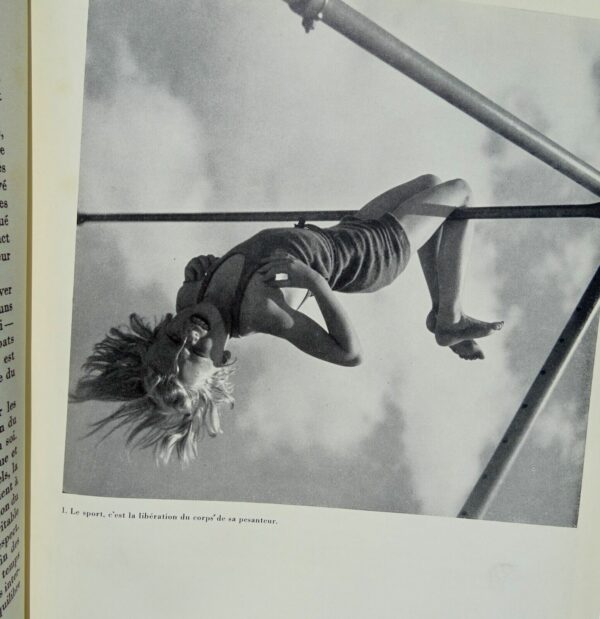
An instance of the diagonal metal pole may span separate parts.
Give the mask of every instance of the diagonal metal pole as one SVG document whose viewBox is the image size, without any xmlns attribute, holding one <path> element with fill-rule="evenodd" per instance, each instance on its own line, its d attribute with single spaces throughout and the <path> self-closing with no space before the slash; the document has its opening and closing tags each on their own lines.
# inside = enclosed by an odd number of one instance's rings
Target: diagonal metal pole
<svg viewBox="0 0 600 619">
<path fill-rule="evenodd" d="M 458 515 L 459 517 L 475 519 L 484 517 L 487 510 L 502 484 L 509 469 L 522 447 L 532 425 L 547 401 L 586 330 L 600 306 L 600 269 L 599 267 L 533 383 L 495 451 Z"/>
<path fill-rule="evenodd" d="M 358 45 L 480 122 L 595 194 L 600 196 L 600 172 L 460 80 L 393 36 L 388 32 L 340 0 L 285 0 L 291 9 L 303 17 L 303 23 L 308 32 L 314 20 L 320 20 Z"/>
<path fill-rule="evenodd" d="M 336 221 L 345 216 L 356 214 L 355 210 L 326 210 L 324 211 L 279 211 L 179 213 L 77 213 L 77 224 L 81 225 L 88 222 L 236 222 L 313 221 Z M 510 219 L 533 218 L 565 218 L 600 217 L 600 203 L 577 205 L 508 206 L 474 207 L 455 210 L 449 219 Z"/>
</svg>

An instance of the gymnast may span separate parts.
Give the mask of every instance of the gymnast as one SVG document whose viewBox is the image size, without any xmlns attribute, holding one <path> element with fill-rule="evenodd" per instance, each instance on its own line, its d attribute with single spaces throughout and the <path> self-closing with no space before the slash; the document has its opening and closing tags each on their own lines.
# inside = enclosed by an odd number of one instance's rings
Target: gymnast
<svg viewBox="0 0 600 619">
<path fill-rule="evenodd" d="M 373 292 L 391 283 L 405 268 L 412 251 L 417 251 L 433 306 L 424 323 L 437 342 L 467 361 L 485 357 L 476 340 L 501 329 L 503 322 L 482 322 L 463 313 L 461 294 L 472 226 L 469 220 L 447 220 L 456 208 L 468 206 L 472 192 L 465 181 L 457 179 L 442 183 L 434 175 L 424 175 L 377 196 L 353 216 L 343 218 L 339 224 L 323 229 L 313 226 L 266 229 L 233 248 L 221 258 L 202 256 L 192 259 L 185 269 L 185 280 L 177 296 L 175 315 L 168 314 L 153 327 L 133 313 L 128 327 L 114 328 L 98 343 L 84 365 L 84 373 L 71 397 L 73 401 L 98 400 L 122 402 L 117 411 L 93 424 L 92 433 L 107 427 L 113 430 L 128 425 L 127 445 L 154 448 L 157 459 L 167 463 L 174 452 L 185 463 L 196 457 L 198 440 L 205 432 L 214 437 L 220 433 L 219 405 L 233 405 L 231 356 L 226 347 L 229 339 L 262 333 L 285 339 L 303 352 L 324 361 L 344 366 L 354 366 L 362 362 L 358 336 L 336 292 Z M 327 328 L 323 328 L 298 309 L 308 294 L 314 296 Z"/>
</svg>

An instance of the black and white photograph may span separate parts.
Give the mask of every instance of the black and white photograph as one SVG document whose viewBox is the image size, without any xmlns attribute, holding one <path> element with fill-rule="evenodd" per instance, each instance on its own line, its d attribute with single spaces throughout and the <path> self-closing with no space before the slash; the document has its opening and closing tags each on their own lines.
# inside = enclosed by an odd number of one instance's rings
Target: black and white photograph
<svg viewBox="0 0 600 619">
<path fill-rule="evenodd" d="M 596 212 L 600 183 L 600 21 L 538 12 L 431 0 L 271 0 L 251 3 L 240 0 L 89 0 L 74 277 L 69 390 L 63 492 L 76 495 L 294 505 L 577 527 L 597 326 L 599 227 Z"/>
</svg>

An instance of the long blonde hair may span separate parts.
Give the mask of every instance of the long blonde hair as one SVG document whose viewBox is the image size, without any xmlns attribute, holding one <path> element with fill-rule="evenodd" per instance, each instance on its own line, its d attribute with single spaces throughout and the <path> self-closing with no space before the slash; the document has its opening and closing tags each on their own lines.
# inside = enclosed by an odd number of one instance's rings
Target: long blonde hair
<svg viewBox="0 0 600 619">
<path fill-rule="evenodd" d="M 167 314 L 153 328 L 134 312 L 129 319 L 129 326 L 112 328 L 102 341 L 98 342 L 83 366 L 84 373 L 70 399 L 75 402 L 91 400 L 122 401 L 122 405 L 110 415 L 92 424 L 91 434 L 109 428 L 103 439 L 120 428 L 129 426 L 125 445 L 131 448 L 153 448 L 157 462 L 167 464 L 174 452 L 182 463 L 187 464 L 197 456 L 198 442 L 205 434 L 214 437 L 221 433 L 218 406 L 224 404 L 234 407 L 233 390 L 230 380 L 233 369 L 231 365 L 216 368 L 200 387 L 192 390 L 183 385 L 175 373 L 162 373 L 147 363 L 148 352 L 161 332 L 172 319 L 172 315 Z"/>
</svg>

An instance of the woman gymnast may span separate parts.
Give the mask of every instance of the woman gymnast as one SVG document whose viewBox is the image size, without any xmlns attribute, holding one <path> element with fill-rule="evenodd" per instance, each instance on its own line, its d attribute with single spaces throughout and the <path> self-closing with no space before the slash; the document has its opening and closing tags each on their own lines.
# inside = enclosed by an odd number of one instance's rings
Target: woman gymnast
<svg viewBox="0 0 600 619">
<path fill-rule="evenodd" d="M 231 355 L 226 349 L 228 339 L 262 333 L 285 339 L 306 354 L 337 365 L 354 366 L 362 362 L 359 340 L 338 296 L 332 292 L 372 292 L 390 284 L 405 268 L 412 251 L 417 250 L 433 306 L 425 321 L 439 346 L 448 347 L 463 359 L 483 359 L 483 353 L 476 340 L 501 329 L 503 322 L 482 322 L 465 314 L 460 301 L 472 224 L 467 220 L 447 220 L 454 209 L 468 206 L 471 194 L 468 184 L 460 178 L 443 183 L 433 175 L 425 175 L 387 191 L 367 204 L 355 216 L 343 218 L 338 225 L 322 229 L 315 226 L 266 229 L 233 248 L 221 258 L 203 255 L 190 261 L 185 270 L 185 282 L 177 294 L 176 315 L 169 314 L 152 327 L 136 314 L 131 314 L 129 327 L 111 329 L 84 364 L 84 373 L 71 397 L 74 401 L 99 400 L 123 402 L 117 411 L 95 423 L 91 432 L 128 426 L 127 445 L 154 448 L 157 459 L 167 462 L 173 453 L 186 463 L 196 456 L 198 440 L 205 432 L 214 437 L 221 432 L 218 405 L 233 404 L 230 376 L 232 371 Z M 308 292 L 315 299 L 326 325 L 325 329 L 298 310 Z"/>
</svg>

